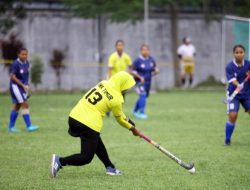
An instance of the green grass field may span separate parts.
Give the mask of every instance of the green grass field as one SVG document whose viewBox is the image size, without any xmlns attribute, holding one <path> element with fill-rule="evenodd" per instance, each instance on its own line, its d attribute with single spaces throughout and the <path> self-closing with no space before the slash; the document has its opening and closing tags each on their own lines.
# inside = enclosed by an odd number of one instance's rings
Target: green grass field
<svg viewBox="0 0 250 190">
<path fill-rule="evenodd" d="M 223 92 L 172 91 L 152 94 L 148 102 L 148 111 L 149 119 L 145 121 L 135 120 L 139 128 L 150 137 L 177 155 L 185 161 L 195 161 L 197 174 L 192 175 L 143 140 L 134 136 L 128 131 L 118 125 L 113 118 L 106 118 L 102 136 L 112 160 L 119 169 L 123 171 L 123 175 L 112 177 L 105 175 L 102 163 L 96 157 L 90 165 L 79 167 L 65 167 L 56 179 L 51 179 L 49 174 L 51 154 L 56 153 L 63 156 L 79 152 L 79 139 L 70 137 L 67 133 L 67 118 L 70 110 L 81 97 L 81 93 L 70 94 L 34 95 L 30 100 L 31 110 L 33 123 L 41 126 L 40 131 L 33 133 L 26 133 L 22 117 L 18 118 L 17 127 L 23 130 L 20 134 L 11 134 L 7 132 L 8 117 L 11 106 L 9 97 L 5 95 L 0 95 L 0 186 L 0 190 L 33 189 L 50 190 L 109 189 L 144 190 L 165 189 L 186 189 L 199 190 L 210 189 L 214 190 L 219 189 L 250 189 L 250 117 L 241 110 L 236 130 L 234 134 L 232 147 L 223 147 L 224 129 L 224 124 L 226 120 L 226 107 L 220 102 Z M 136 94 L 128 94 L 124 108 L 126 113 L 133 118 L 131 112 L 136 98 Z"/>
</svg>

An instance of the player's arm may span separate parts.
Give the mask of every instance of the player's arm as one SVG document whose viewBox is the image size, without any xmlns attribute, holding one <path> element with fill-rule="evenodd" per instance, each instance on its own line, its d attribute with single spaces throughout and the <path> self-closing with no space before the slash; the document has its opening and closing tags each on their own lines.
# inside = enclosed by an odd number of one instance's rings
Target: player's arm
<svg viewBox="0 0 250 190">
<path fill-rule="evenodd" d="M 153 62 L 154 64 L 154 68 L 152 73 L 153 75 L 154 76 L 158 74 L 159 74 L 160 71 L 156 64 L 155 60 Z"/>
<path fill-rule="evenodd" d="M 155 67 L 155 68 L 152 74 L 154 75 L 152 76 L 154 76 L 160 73 L 160 71 L 158 67 Z"/>
<path fill-rule="evenodd" d="M 112 112 L 115 117 L 117 122 L 123 127 L 128 129 L 133 132 L 134 135 L 136 136 L 140 136 L 140 131 L 135 128 L 135 123 L 124 114 L 122 110 L 122 105 L 121 105 L 114 107 L 112 110 Z"/>
<path fill-rule="evenodd" d="M 232 69 L 233 68 L 231 68 L 228 66 L 227 65 L 226 72 L 226 76 L 229 84 L 230 83 L 231 83 L 236 86 L 240 86 L 240 84 L 237 80 Z"/>
<path fill-rule="evenodd" d="M 12 65 L 11 68 L 10 76 L 10 80 L 12 80 L 13 81 L 21 87 L 26 91 L 28 91 L 28 87 L 29 89 L 28 85 L 23 84 L 16 76 L 16 75 L 18 68 L 14 65 Z"/>
<path fill-rule="evenodd" d="M 132 70 L 132 75 L 136 78 L 137 78 L 142 81 L 144 80 L 144 78 L 140 76 L 136 70 Z"/>
<path fill-rule="evenodd" d="M 114 60 L 112 54 L 109 58 L 108 65 L 108 78 L 111 78 L 114 65 Z"/>
<path fill-rule="evenodd" d="M 138 69 L 137 66 L 139 64 L 136 59 L 133 63 L 132 68 L 132 69 L 131 73 L 134 77 L 139 79 L 141 83 L 144 83 L 145 82 L 144 78 L 139 75 L 137 69 Z"/>
<path fill-rule="evenodd" d="M 132 76 L 132 70 L 133 72 L 132 67 L 133 69 L 132 65 L 132 61 L 129 55 L 128 55 L 126 60 L 128 68 L 127 71 L 128 69 L 128 74 L 129 72 Z"/>
<path fill-rule="evenodd" d="M 182 46 L 180 46 L 177 51 L 177 55 L 179 59 L 182 59 Z"/>
<path fill-rule="evenodd" d="M 111 78 L 112 74 L 113 67 L 109 67 L 108 70 L 108 78 Z"/>
<path fill-rule="evenodd" d="M 196 49 L 194 45 L 193 46 L 193 50 L 194 48 L 193 52 L 193 56 L 196 57 Z"/>
<path fill-rule="evenodd" d="M 128 73 L 132 75 L 134 74 L 132 74 L 133 72 L 133 68 L 131 64 L 129 67 L 128 65 Z"/>
<path fill-rule="evenodd" d="M 130 130 L 133 126 L 133 124 L 129 123 L 129 122 L 126 116 L 123 112 L 122 109 L 122 105 L 121 105 L 114 107 L 112 110 L 112 112 L 116 120 L 121 126 Z"/>
</svg>

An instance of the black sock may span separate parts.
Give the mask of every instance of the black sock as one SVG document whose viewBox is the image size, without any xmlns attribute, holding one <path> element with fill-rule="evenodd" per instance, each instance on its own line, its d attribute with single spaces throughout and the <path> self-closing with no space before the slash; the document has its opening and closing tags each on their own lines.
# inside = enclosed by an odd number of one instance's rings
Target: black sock
<svg viewBox="0 0 250 190">
<path fill-rule="evenodd" d="M 181 80 L 183 86 L 184 86 L 186 82 L 186 79 L 184 78 L 182 79 Z"/>
<path fill-rule="evenodd" d="M 191 86 L 193 82 L 193 78 L 190 78 L 189 81 L 189 85 Z"/>
<path fill-rule="evenodd" d="M 62 158 L 59 158 L 59 163 L 60 161 L 61 166 L 66 166 L 66 164 Z"/>
</svg>

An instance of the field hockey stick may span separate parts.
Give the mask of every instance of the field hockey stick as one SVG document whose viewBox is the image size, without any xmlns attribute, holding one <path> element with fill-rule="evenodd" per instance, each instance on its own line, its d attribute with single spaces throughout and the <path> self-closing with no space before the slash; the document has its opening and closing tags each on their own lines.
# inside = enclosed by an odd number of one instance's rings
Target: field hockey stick
<svg viewBox="0 0 250 190">
<path fill-rule="evenodd" d="M 194 173 L 195 171 L 194 163 L 186 163 L 184 162 L 173 154 L 167 150 L 159 144 L 156 142 L 152 140 L 141 132 L 141 133 L 140 137 L 142 138 L 151 144 L 167 156 L 171 159 L 173 160 L 182 167 L 188 170 L 189 172 Z"/>
<path fill-rule="evenodd" d="M 235 97 L 243 88 L 239 87 L 237 87 L 231 95 L 230 97 L 229 97 L 225 100 L 224 101 L 225 105 L 226 104 L 232 101 Z M 244 85 L 250 78 L 250 75 L 249 73 L 241 84 L 243 87 Z"/>
<path fill-rule="evenodd" d="M 26 91 L 27 98 L 28 100 L 31 96 L 31 90 L 29 88 L 27 92 Z"/>
</svg>

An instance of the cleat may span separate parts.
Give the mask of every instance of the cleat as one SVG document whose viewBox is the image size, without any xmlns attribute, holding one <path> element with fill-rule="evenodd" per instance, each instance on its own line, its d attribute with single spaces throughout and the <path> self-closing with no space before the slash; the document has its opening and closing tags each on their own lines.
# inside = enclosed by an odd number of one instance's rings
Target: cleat
<svg viewBox="0 0 250 190">
<path fill-rule="evenodd" d="M 34 126 L 32 125 L 26 128 L 28 129 L 25 129 L 29 132 L 33 132 L 38 130 L 40 128 L 38 126 Z"/>
<path fill-rule="evenodd" d="M 147 119 L 148 117 L 145 113 L 133 112 L 133 114 L 136 118 L 141 119 Z"/>
<path fill-rule="evenodd" d="M 62 167 L 59 160 L 59 156 L 58 156 L 54 154 L 52 155 L 51 168 L 51 177 L 55 178 L 56 176 L 57 178 L 57 174 L 60 169 L 62 169 Z"/>
<path fill-rule="evenodd" d="M 108 167 L 106 169 L 106 174 L 112 176 L 118 175 L 122 175 L 121 171 L 116 168 Z"/>
<path fill-rule="evenodd" d="M 133 111 L 133 115 L 137 118 L 140 118 L 140 113 L 138 112 Z"/>
<path fill-rule="evenodd" d="M 136 111 L 133 110 L 132 112 L 133 114 L 134 115 L 140 112 Z"/>
<path fill-rule="evenodd" d="M 144 113 L 140 113 L 140 118 L 143 119 L 147 119 L 149 117 Z"/>
<path fill-rule="evenodd" d="M 8 129 L 8 131 L 13 133 L 17 133 L 21 132 L 21 130 L 14 127 L 12 127 Z"/>
<path fill-rule="evenodd" d="M 227 139 L 226 138 L 224 145 L 226 146 L 230 146 L 231 144 L 231 140 Z"/>
</svg>

